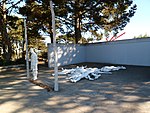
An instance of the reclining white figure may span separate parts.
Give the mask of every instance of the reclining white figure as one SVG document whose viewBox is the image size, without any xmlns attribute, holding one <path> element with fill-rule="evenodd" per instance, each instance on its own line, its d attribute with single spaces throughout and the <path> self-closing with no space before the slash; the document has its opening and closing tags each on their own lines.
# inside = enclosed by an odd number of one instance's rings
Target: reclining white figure
<svg viewBox="0 0 150 113">
<path fill-rule="evenodd" d="M 38 59 L 37 55 L 34 51 L 32 47 L 30 50 L 31 54 L 31 69 L 33 77 L 33 80 L 36 80 L 37 79 L 38 69 Z"/>
</svg>

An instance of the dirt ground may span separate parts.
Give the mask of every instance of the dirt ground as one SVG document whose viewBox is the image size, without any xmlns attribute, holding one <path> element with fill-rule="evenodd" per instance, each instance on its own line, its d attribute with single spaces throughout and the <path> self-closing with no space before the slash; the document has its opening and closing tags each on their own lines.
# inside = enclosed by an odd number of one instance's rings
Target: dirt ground
<svg viewBox="0 0 150 113">
<path fill-rule="evenodd" d="M 128 69 L 124 70 L 115 71 L 111 74 L 103 74 L 98 80 L 91 81 L 84 79 L 76 83 L 72 83 L 66 80 L 66 75 L 59 75 L 59 91 L 57 92 L 52 91 L 48 91 L 30 82 L 26 77 L 26 70 L 23 69 L 11 71 L 0 72 L 0 113 L 59 113 L 149 113 L 150 107 L 150 67 L 131 66 L 127 66 L 123 65 Z M 53 88 L 54 82 L 54 78 L 52 75 L 54 69 L 50 69 L 43 65 L 40 65 L 39 68 L 38 81 L 47 84 Z M 96 67 L 100 68 L 109 64 L 87 63 L 78 64 L 65 66 L 63 68 L 72 68 L 78 66 L 86 65 L 89 67 Z M 58 68 L 61 69 L 63 67 Z M 119 66 L 121 65 L 116 65 Z"/>
</svg>

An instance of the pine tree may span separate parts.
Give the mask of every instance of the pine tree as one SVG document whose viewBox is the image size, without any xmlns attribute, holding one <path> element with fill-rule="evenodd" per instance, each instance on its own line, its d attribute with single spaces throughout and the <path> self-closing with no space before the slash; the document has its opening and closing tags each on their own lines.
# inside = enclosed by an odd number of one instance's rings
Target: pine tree
<svg viewBox="0 0 150 113">
<path fill-rule="evenodd" d="M 3 57 L 3 58 L 6 62 L 10 62 L 12 53 L 12 45 L 11 40 L 8 34 L 8 26 L 11 26 L 8 21 L 9 19 L 7 18 L 11 16 L 10 15 L 13 10 L 13 9 L 17 8 L 17 4 L 18 4 L 23 0 L 20 0 L 16 2 L 15 2 L 12 0 L 1 0 L 0 3 L 0 25 L 1 25 L 0 27 L 0 31 L 2 43 Z M 7 6 L 9 5 L 9 7 L 5 7 Z"/>
</svg>

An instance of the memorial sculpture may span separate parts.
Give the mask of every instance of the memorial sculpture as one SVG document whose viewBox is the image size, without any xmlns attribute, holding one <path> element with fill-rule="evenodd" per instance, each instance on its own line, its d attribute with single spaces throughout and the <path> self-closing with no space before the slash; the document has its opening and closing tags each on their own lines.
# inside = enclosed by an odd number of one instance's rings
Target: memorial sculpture
<svg viewBox="0 0 150 113">
<path fill-rule="evenodd" d="M 31 55 L 31 69 L 33 77 L 33 80 L 37 80 L 38 68 L 38 57 L 36 53 L 34 52 L 33 48 L 30 49 Z"/>
<path fill-rule="evenodd" d="M 64 74 L 69 76 L 66 78 L 66 79 L 70 81 L 75 83 L 79 81 L 84 78 L 88 79 L 89 80 L 94 80 L 98 79 L 101 75 L 102 74 L 112 74 L 112 71 L 116 71 L 122 69 L 126 69 L 126 67 L 122 66 L 105 66 L 99 69 L 100 68 L 87 68 L 87 66 L 83 66 L 81 67 L 77 66 L 76 68 L 70 69 L 62 69 L 62 71 L 57 74 L 61 75 Z M 53 73 L 52 75 L 54 75 Z"/>
</svg>

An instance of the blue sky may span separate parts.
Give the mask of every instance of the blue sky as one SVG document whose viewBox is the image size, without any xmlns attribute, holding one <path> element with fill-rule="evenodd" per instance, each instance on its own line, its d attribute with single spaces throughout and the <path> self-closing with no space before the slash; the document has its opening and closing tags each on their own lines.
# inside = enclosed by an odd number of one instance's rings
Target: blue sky
<svg viewBox="0 0 150 113">
<path fill-rule="evenodd" d="M 134 17 L 131 18 L 130 23 L 128 23 L 123 32 L 124 32 L 125 30 L 126 34 L 119 38 L 122 39 L 130 39 L 134 37 L 135 36 L 139 36 L 140 34 L 145 35 L 143 34 L 148 34 L 150 37 L 150 13 L 149 15 L 150 7 L 150 0 L 134 0 L 134 3 L 137 4 L 137 9 L 135 14 Z"/>
</svg>

